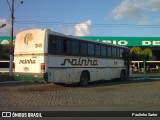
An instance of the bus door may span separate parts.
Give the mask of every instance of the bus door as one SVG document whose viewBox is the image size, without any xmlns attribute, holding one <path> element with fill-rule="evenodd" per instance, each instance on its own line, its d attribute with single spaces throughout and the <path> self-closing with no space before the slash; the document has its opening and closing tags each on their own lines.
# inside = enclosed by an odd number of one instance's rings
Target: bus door
<svg viewBox="0 0 160 120">
<path fill-rule="evenodd" d="M 126 65 L 127 75 L 128 76 L 129 76 L 130 64 L 130 51 L 127 49 L 126 48 L 123 56 L 124 62 L 125 67 Z"/>
</svg>

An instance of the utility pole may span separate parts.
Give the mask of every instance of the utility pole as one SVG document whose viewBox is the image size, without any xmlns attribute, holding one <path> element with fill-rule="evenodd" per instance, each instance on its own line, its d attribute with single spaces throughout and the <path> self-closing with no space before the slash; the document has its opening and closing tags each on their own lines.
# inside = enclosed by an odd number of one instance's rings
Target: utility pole
<svg viewBox="0 0 160 120">
<path fill-rule="evenodd" d="M 13 30 L 14 16 L 14 0 L 12 0 L 11 3 L 11 12 L 10 25 L 10 67 L 9 71 L 11 78 L 13 75 L 13 49 L 14 51 L 13 44 Z"/>
</svg>

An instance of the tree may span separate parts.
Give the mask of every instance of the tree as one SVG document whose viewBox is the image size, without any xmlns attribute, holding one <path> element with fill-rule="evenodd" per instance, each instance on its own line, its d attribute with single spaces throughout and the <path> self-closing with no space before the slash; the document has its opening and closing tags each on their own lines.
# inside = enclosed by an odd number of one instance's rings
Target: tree
<svg viewBox="0 0 160 120">
<path fill-rule="evenodd" d="M 153 53 L 152 55 L 152 50 L 150 48 L 146 48 L 142 51 L 144 51 L 144 54 L 148 56 L 148 60 L 147 58 L 148 61 L 151 57 L 152 59 Z"/>
<path fill-rule="evenodd" d="M 134 46 L 134 48 L 133 46 L 130 50 L 131 56 L 131 60 L 139 60 L 140 58 L 140 54 L 141 56 L 142 49 L 139 47 Z"/>
<path fill-rule="evenodd" d="M 9 60 L 10 49 L 10 45 L 9 44 L 3 45 L 0 44 L 0 60 Z"/>
<path fill-rule="evenodd" d="M 137 54 L 140 54 L 142 50 L 140 47 L 135 47 L 135 46 L 130 49 L 131 54 L 133 52 Z"/>
<path fill-rule="evenodd" d="M 152 55 L 152 50 L 150 48 L 146 48 L 142 50 L 140 47 L 132 47 L 130 50 L 131 56 L 131 60 L 145 60 L 143 59 L 148 60 L 152 57 L 153 53 Z"/>
<path fill-rule="evenodd" d="M 140 59 L 143 60 L 148 60 L 146 61 L 150 60 L 151 56 L 152 58 L 152 50 L 149 48 L 145 48 L 145 49 L 141 51 L 141 55 Z"/>
</svg>

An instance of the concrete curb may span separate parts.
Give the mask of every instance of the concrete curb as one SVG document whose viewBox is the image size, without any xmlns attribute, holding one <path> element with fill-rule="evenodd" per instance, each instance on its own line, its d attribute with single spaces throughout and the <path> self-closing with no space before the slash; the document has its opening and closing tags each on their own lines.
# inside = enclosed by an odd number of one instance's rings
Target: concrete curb
<svg viewBox="0 0 160 120">
<path fill-rule="evenodd" d="M 0 82 L 0 84 L 4 84 L 13 83 L 24 83 L 24 81 L 6 81 L 4 82 Z"/>
</svg>

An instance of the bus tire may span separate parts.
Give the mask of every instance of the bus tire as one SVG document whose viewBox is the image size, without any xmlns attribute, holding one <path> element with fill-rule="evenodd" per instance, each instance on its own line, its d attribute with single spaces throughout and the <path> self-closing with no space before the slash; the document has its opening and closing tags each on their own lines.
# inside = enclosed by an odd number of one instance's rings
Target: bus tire
<svg viewBox="0 0 160 120">
<path fill-rule="evenodd" d="M 87 71 L 83 71 L 81 74 L 80 79 L 80 86 L 87 86 L 90 79 L 89 73 Z"/>
<path fill-rule="evenodd" d="M 126 79 L 126 74 L 125 70 L 122 70 L 120 74 L 120 81 L 125 81 Z"/>
</svg>

